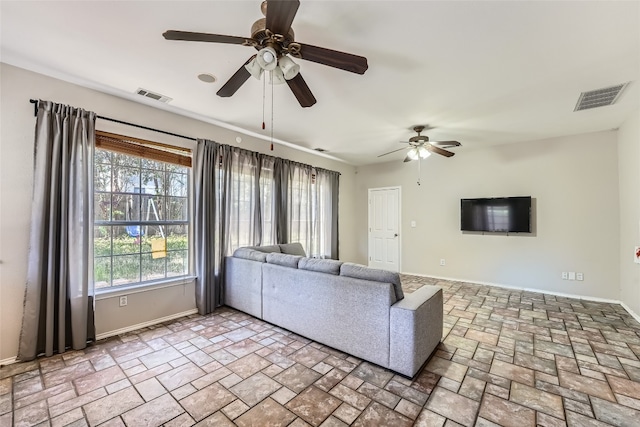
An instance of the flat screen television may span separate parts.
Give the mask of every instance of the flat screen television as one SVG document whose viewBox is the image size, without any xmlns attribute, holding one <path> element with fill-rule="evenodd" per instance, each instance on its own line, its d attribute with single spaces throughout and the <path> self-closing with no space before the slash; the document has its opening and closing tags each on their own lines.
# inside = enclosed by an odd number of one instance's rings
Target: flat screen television
<svg viewBox="0 0 640 427">
<path fill-rule="evenodd" d="M 531 233 L 531 196 L 525 197 L 478 198 L 472 199 L 461 199 L 461 231 L 486 232 L 506 232 Z"/>
</svg>

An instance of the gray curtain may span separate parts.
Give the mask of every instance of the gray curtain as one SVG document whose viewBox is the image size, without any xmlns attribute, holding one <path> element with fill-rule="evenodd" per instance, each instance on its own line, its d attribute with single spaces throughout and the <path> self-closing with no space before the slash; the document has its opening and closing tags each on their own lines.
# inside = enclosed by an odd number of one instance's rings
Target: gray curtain
<svg viewBox="0 0 640 427">
<path fill-rule="evenodd" d="M 197 280 L 196 291 L 196 303 L 200 314 L 208 314 L 224 303 L 224 257 L 232 254 L 239 247 L 280 243 L 301 242 L 307 253 L 313 256 L 337 258 L 337 231 L 338 173 L 318 169 L 319 180 L 316 184 L 316 170 L 310 166 L 206 140 L 199 140 L 195 156 L 194 182 L 195 194 L 194 242 Z"/>
<path fill-rule="evenodd" d="M 280 158 L 276 158 L 274 164 L 274 182 L 275 186 L 274 201 L 275 228 L 276 232 L 276 243 L 280 244 L 285 243 L 289 243 L 289 236 L 288 231 L 289 227 L 288 212 L 289 193 L 290 169 L 290 161 Z"/>
<path fill-rule="evenodd" d="M 321 222 L 323 227 L 319 232 L 319 238 L 323 243 L 323 255 L 335 259 L 339 259 L 338 242 L 339 242 L 338 227 L 339 174 L 338 172 L 318 168 L 316 171 L 316 179 L 317 185 L 321 188 L 320 195 L 321 199 L 318 207 L 323 218 Z"/>
<path fill-rule="evenodd" d="M 310 165 L 306 165 L 290 162 L 289 167 L 287 210 L 287 232 L 288 242 L 300 242 L 309 256 L 316 257 L 320 256 L 318 243 L 315 238 L 318 227 L 319 218 L 315 213 L 317 205 L 314 170 Z"/>
<path fill-rule="evenodd" d="M 258 153 L 234 147 L 224 145 L 220 147 L 223 168 L 220 192 L 222 202 L 220 208 L 221 216 L 224 220 L 224 233 L 225 243 L 223 247 L 226 256 L 232 254 L 235 249 L 242 246 L 261 245 L 263 232 L 260 190 L 260 162 Z"/>
<path fill-rule="evenodd" d="M 222 288 L 219 284 L 218 271 L 221 263 L 219 255 L 223 244 L 218 231 L 220 222 L 218 215 L 217 200 L 220 166 L 219 144 L 212 141 L 198 139 L 194 162 L 194 240 L 196 279 L 196 303 L 199 313 L 204 315 L 212 312 L 222 301 Z"/>
<path fill-rule="evenodd" d="M 55 352 L 62 353 L 68 348 L 77 349 L 85 348 L 88 341 L 95 339 L 94 317 L 93 258 L 91 241 L 93 185 L 93 156 L 95 144 L 95 113 L 46 101 L 39 101 L 37 105 L 37 115 L 35 135 L 34 186 L 33 192 L 27 279 L 24 302 L 24 312 L 19 346 L 18 359 L 22 361 L 31 360 L 43 353 L 48 357 Z"/>
</svg>

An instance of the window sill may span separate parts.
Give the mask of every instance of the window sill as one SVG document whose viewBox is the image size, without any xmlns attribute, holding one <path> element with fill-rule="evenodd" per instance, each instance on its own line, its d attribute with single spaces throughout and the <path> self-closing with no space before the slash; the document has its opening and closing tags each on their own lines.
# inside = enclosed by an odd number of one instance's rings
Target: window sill
<svg viewBox="0 0 640 427">
<path fill-rule="evenodd" d="M 101 300 L 113 298 L 131 294 L 151 291 L 164 288 L 190 284 L 195 282 L 196 276 L 184 276 L 182 277 L 169 279 L 152 283 L 144 284 L 136 284 L 128 286 L 123 286 L 112 289 L 97 289 L 95 295 L 95 300 Z"/>
</svg>

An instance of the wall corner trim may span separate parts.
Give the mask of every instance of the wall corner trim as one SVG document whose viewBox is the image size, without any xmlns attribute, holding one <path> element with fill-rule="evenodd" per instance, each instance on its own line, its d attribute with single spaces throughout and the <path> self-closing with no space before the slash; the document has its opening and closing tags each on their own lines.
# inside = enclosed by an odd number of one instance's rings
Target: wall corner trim
<svg viewBox="0 0 640 427">
<path fill-rule="evenodd" d="M 638 322 L 640 323 L 640 315 L 639 315 L 636 313 L 628 306 L 624 302 L 620 301 L 619 300 L 620 305 Z"/>
</svg>

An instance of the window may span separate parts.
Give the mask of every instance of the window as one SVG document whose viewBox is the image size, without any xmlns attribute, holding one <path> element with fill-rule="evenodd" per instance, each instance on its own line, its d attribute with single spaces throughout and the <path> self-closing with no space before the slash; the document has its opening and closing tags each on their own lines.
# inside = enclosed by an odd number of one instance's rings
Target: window
<svg viewBox="0 0 640 427">
<path fill-rule="evenodd" d="M 150 142 L 98 132 L 94 160 L 94 281 L 96 290 L 140 283 L 147 283 L 188 275 L 190 262 L 189 245 L 190 218 L 189 211 L 189 188 L 190 158 L 180 151 L 164 146 L 160 149 L 149 146 Z"/>
</svg>

